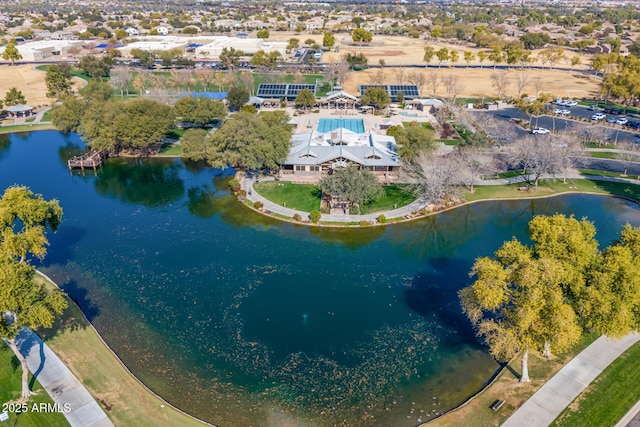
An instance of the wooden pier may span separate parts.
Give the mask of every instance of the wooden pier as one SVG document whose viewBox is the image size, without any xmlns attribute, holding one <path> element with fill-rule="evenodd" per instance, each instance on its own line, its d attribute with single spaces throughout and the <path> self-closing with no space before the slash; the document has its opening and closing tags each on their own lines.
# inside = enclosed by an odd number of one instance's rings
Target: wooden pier
<svg viewBox="0 0 640 427">
<path fill-rule="evenodd" d="M 103 158 L 106 157 L 105 152 L 98 150 L 92 150 L 92 151 L 83 155 L 79 157 L 75 156 L 68 160 L 68 166 L 70 170 L 74 168 L 80 168 L 83 170 L 86 168 L 93 168 L 95 172 L 97 167 L 101 166 Z"/>
</svg>

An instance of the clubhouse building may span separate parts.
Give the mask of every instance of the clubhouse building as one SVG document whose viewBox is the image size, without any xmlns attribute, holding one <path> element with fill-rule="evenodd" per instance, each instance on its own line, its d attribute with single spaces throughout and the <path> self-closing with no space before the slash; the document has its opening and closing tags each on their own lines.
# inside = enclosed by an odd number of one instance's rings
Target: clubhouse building
<svg viewBox="0 0 640 427">
<path fill-rule="evenodd" d="M 397 152 L 397 148 L 394 137 L 380 134 L 373 131 L 365 131 L 363 119 L 319 119 L 318 130 L 313 130 L 292 136 L 292 144 L 287 158 L 281 166 L 279 177 L 283 180 L 298 182 L 317 183 L 323 176 L 331 173 L 337 168 L 353 166 L 370 170 L 377 176 L 381 182 L 391 182 L 397 180 L 397 172 L 401 164 Z"/>
</svg>

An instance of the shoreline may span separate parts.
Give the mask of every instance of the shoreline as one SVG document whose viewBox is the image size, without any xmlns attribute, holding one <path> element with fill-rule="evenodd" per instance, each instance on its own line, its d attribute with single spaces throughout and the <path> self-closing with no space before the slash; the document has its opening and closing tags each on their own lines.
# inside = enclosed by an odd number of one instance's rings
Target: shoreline
<svg viewBox="0 0 640 427">
<path fill-rule="evenodd" d="M 94 333 L 112 358 L 125 373 L 148 393 L 153 397 L 159 400 L 165 406 L 161 409 L 169 408 L 192 420 L 207 426 L 216 427 L 215 425 L 194 416 L 184 411 L 170 403 L 153 391 L 136 376 L 135 376 L 118 356 L 104 340 L 100 333 L 88 319 L 82 309 L 65 293 L 65 297 L 81 314 L 86 325 L 83 325 Z M 62 290 L 58 284 L 47 275 L 38 269 L 36 269 L 36 273 L 46 281 L 50 283 L 57 288 Z M 96 400 L 104 405 L 103 401 L 94 395 L 93 390 L 89 390 Z M 69 360 L 64 360 L 65 366 L 71 368 L 74 364 L 69 364 Z M 76 374 L 82 381 L 87 379 Z M 108 416 L 111 411 L 108 410 L 106 412 Z M 113 421 L 112 417 L 108 417 Z"/>
</svg>

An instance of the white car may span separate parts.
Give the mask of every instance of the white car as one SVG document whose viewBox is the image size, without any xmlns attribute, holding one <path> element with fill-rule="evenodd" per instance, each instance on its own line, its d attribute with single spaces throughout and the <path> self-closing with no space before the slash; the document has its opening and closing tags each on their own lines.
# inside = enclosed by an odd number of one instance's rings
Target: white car
<svg viewBox="0 0 640 427">
<path fill-rule="evenodd" d="M 578 105 L 578 102 L 574 101 L 566 101 L 564 104 L 565 106 L 570 107 L 574 107 Z"/>
<path fill-rule="evenodd" d="M 616 120 L 615 123 L 620 125 L 624 125 L 628 123 L 628 119 L 623 117 Z"/>
<path fill-rule="evenodd" d="M 566 109 L 555 109 L 554 112 L 555 114 L 562 115 L 570 115 L 571 113 L 571 111 Z"/>
<path fill-rule="evenodd" d="M 597 106 L 597 105 L 594 104 L 587 107 L 587 110 L 592 111 L 599 111 L 603 110 L 602 108 Z"/>
<path fill-rule="evenodd" d="M 532 129 L 531 133 L 534 134 L 547 134 L 551 132 L 548 129 L 539 127 L 537 128 Z"/>
<path fill-rule="evenodd" d="M 606 118 L 606 115 L 602 113 L 596 113 L 591 116 L 592 121 L 593 120 L 602 120 Z"/>
</svg>

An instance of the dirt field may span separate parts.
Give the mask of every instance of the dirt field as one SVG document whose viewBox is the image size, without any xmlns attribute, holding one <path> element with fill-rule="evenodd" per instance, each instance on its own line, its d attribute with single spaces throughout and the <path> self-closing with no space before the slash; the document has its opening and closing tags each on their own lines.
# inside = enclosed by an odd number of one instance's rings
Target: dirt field
<svg viewBox="0 0 640 427">
<path fill-rule="evenodd" d="M 45 72 L 34 69 L 37 66 L 32 64 L 12 66 L 4 64 L 0 66 L 0 97 L 4 98 L 4 95 L 10 88 L 15 87 L 23 93 L 27 101 L 27 105 L 35 107 L 51 105 L 55 100 L 46 97 Z M 72 80 L 73 86 L 76 89 L 83 86 L 84 82 L 74 77 Z"/>
</svg>

